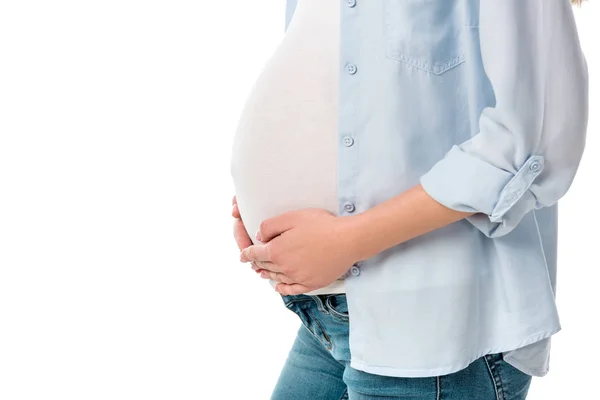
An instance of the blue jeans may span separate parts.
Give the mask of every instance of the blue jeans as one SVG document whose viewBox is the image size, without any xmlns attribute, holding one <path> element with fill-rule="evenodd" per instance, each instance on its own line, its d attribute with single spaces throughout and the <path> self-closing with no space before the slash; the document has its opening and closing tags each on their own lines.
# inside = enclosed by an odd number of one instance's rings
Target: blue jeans
<svg viewBox="0 0 600 400">
<path fill-rule="evenodd" d="M 349 319 L 346 300 L 346 294 L 299 295 L 281 295 L 285 306 L 299 317 L 302 323 L 271 396 L 271 400 L 363 400 L 375 398 L 379 400 L 391 399 L 418 400 L 522 400 L 526 398 L 532 377 L 522 372 L 506 362 L 500 353 L 486 355 L 474 361 L 467 367 L 454 373 L 440 376 L 413 378 L 382 376 L 364 372 L 350 367 L 350 354 L 348 337 Z"/>
</svg>

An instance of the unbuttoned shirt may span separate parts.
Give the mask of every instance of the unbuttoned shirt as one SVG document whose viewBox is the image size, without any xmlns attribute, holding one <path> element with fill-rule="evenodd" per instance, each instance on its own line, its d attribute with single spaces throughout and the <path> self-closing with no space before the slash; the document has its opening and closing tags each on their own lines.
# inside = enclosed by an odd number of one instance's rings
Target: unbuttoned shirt
<svg viewBox="0 0 600 400">
<path fill-rule="evenodd" d="M 428 194 L 446 207 L 476 214 L 397 245 L 354 265 L 345 280 L 349 317 L 349 341 L 352 367 L 373 374 L 403 377 L 437 376 L 458 371 L 486 353 L 503 352 L 505 361 L 530 375 L 543 376 L 549 371 L 550 337 L 561 329 L 555 301 L 557 257 L 557 202 L 570 187 L 583 153 L 588 117 L 588 70 L 580 45 L 570 0 L 341 0 L 339 107 L 338 195 L 340 216 L 358 214 L 420 183 Z M 285 26 L 291 22 L 297 0 L 287 0 Z"/>
</svg>

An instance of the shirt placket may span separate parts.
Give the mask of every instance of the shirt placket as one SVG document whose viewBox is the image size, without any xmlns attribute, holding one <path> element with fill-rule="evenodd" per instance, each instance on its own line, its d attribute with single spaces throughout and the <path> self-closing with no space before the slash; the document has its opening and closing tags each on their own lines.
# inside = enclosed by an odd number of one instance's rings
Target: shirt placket
<svg viewBox="0 0 600 400">
<path fill-rule="evenodd" d="M 359 211 L 359 202 L 356 191 L 356 181 L 359 171 L 358 147 L 360 142 L 356 128 L 356 120 L 358 112 L 358 102 L 360 78 L 360 67 L 357 47 L 353 45 L 359 38 L 355 37 L 359 30 L 353 28 L 358 22 L 360 10 L 360 3 L 356 0 L 347 0 L 341 3 L 340 22 L 340 66 L 338 132 L 338 215 L 350 215 Z M 358 261 L 342 276 L 345 278 L 351 275 L 355 277 L 360 276 L 360 267 Z"/>
</svg>

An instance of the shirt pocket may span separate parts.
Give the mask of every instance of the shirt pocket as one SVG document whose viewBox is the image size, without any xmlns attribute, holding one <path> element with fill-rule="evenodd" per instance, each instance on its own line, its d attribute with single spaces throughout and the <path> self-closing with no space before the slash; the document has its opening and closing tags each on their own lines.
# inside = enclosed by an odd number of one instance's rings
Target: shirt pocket
<svg viewBox="0 0 600 400">
<path fill-rule="evenodd" d="M 386 56 L 432 74 L 440 75 L 461 64 L 465 61 L 465 53 L 461 38 L 463 28 L 461 8 L 461 0 L 383 0 L 383 10 Z"/>
</svg>

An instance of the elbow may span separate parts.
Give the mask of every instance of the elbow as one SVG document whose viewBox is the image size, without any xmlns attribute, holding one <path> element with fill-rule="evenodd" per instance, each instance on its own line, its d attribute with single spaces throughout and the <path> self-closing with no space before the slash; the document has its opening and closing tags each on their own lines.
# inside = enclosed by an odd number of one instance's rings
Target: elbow
<svg viewBox="0 0 600 400">
<path fill-rule="evenodd" d="M 538 151 L 531 155 L 513 172 L 506 171 L 465 152 L 458 146 L 454 146 L 447 155 L 425 174 L 420 179 L 421 184 L 428 194 L 442 204 L 458 211 L 477 212 L 466 219 L 485 235 L 491 238 L 503 236 L 513 231 L 527 214 L 532 210 L 553 205 L 567 192 L 576 174 L 583 152 L 585 137 L 586 117 L 575 124 L 555 124 L 555 141 L 545 141 Z M 572 134 L 565 134 L 565 130 L 572 130 Z"/>
</svg>

